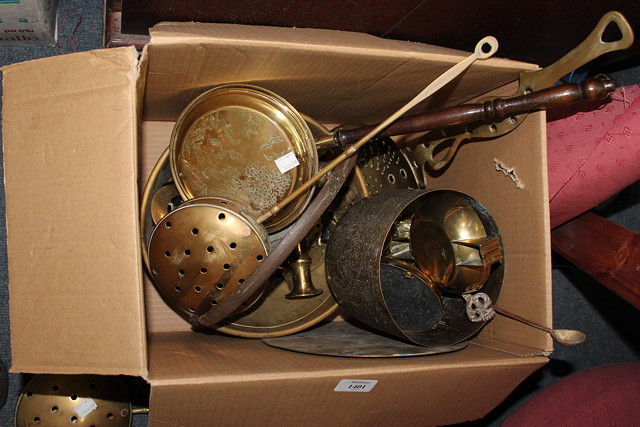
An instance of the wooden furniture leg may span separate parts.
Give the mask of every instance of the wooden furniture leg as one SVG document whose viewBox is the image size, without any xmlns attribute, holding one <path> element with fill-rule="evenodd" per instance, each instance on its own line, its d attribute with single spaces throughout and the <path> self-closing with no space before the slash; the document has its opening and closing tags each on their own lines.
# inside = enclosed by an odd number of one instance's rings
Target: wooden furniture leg
<svg viewBox="0 0 640 427">
<path fill-rule="evenodd" d="M 636 308 L 640 310 L 640 234 L 612 222 L 593 213 L 588 212 L 552 230 L 551 235 L 552 249 L 580 268 L 592 277 Z"/>
</svg>

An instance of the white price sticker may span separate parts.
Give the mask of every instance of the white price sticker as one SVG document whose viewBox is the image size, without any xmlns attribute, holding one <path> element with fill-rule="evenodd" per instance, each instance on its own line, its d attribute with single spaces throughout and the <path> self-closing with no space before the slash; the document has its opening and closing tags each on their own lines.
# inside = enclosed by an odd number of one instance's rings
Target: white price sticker
<svg viewBox="0 0 640 427">
<path fill-rule="evenodd" d="M 275 160 L 276 165 L 278 168 L 281 174 L 283 174 L 299 165 L 300 164 L 294 152 L 290 152 Z"/>
<path fill-rule="evenodd" d="M 378 380 L 349 380 L 345 379 L 340 381 L 333 391 L 342 392 L 367 392 L 371 391 L 376 384 L 377 384 Z"/>
<path fill-rule="evenodd" d="M 74 408 L 75 411 L 80 418 L 84 418 L 98 407 L 98 406 L 92 398 L 87 397 L 79 404 Z"/>
</svg>

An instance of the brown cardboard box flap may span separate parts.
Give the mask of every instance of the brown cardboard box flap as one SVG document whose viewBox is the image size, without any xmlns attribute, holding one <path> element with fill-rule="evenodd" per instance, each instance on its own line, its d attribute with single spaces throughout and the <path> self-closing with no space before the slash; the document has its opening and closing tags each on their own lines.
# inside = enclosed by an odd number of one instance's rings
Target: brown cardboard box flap
<svg viewBox="0 0 640 427">
<path fill-rule="evenodd" d="M 436 356 L 397 358 L 349 358 L 308 355 L 272 348 L 257 340 L 249 340 L 216 335 L 208 336 L 190 333 L 161 333 L 150 336 L 150 363 L 151 401 L 150 425 L 199 425 L 212 420 L 221 425 L 395 425 L 400 419 L 404 425 L 425 425 L 424 414 L 429 413 L 428 425 L 442 425 L 482 417 L 489 407 L 495 406 L 511 392 L 515 384 L 525 378 L 548 360 L 543 357 L 523 358 L 472 345 L 460 351 Z M 354 393 L 333 391 L 341 380 L 372 380 L 377 382 L 370 392 Z"/>
<path fill-rule="evenodd" d="M 17 64 L 4 68 L 3 120 L 5 176 L 7 207 L 10 309 L 12 332 L 13 371 L 47 373 L 54 367 L 57 373 L 146 374 L 146 344 L 137 220 L 136 144 L 137 136 L 136 97 L 137 60 L 133 47 L 80 53 Z"/>
<path fill-rule="evenodd" d="M 490 349 L 521 357 L 543 356 L 548 357 L 552 351 L 538 348 L 525 347 L 501 341 L 496 341 L 490 338 L 483 336 L 478 336 L 471 341 L 470 344 Z"/>
<path fill-rule="evenodd" d="M 189 102 L 204 91 L 220 84 L 241 82 L 257 85 L 273 91 L 286 99 L 299 111 L 326 123 L 355 123 L 380 121 L 400 107 L 446 70 L 466 57 L 468 53 L 415 43 L 378 38 L 371 35 L 325 30 L 247 26 L 227 24 L 165 23 L 151 29 L 152 40 L 148 47 L 149 67 L 145 105 L 145 120 L 174 120 Z M 508 60 L 493 58 L 472 67 L 463 75 L 421 105 L 422 110 L 461 102 L 518 78 L 519 71 L 537 66 Z"/>
<path fill-rule="evenodd" d="M 482 345 L 470 345 L 459 351 L 431 356 L 380 358 L 356 358 L 310 355 L 279 349 L 269 346 L 258 339 L 249 339 L 227 336 L 217 333 L 206 334 L 189 332 L 168 332 L 149 334 L 149 380 L 151 384 L 172 384 L 201 382 L 214 383 L 237 382 L 241 381 L 315 377 L 373 373 L 395 373 L 415 371 L 438 371 L 442 369 L 472 369 L 479 366 L 498 366 L 504 363 L 513 365 L 530 364 L 521 355 L 511 354 Z"/>
</svg>

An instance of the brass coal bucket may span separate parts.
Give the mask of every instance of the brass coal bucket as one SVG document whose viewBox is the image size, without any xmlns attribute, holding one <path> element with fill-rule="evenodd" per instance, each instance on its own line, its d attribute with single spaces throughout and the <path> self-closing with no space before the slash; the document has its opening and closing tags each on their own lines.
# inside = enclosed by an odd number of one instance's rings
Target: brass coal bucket
<svg viewBox="0 0 640 427">
<path fill-rule="evenodd" d="M 326 268 L 330 288 L 339 305 L 359 321 L 382 332 L 422 346 L 448 346 L 468 339 L 482 328 L 485 322 L 477 323 L 471 322 L 466 316 L 466 302 L 459 292 L 452 292 L 437 286 L 431 272 L 422 270 L 412 258 L 394 259 L 393 240 L 397 237 L 399 224 L 410 224 L 417 218 L 421 224 L 427 216 L 432 199 L 442 201 L 444 195 L 455 195 L 454 200 L 459 204 L 459 198 L 466 200 L 479 219 L 487 241 L 499 243 L 500 253 L 502 247 L 498 228 L 486 209 L 476 200 L 461 193 L 445 190 L 412 190 L 408 189 L 384 192 L 362 199 L 350 208 L 339 221 L 329 241 L 326 253 Z M 489 270 L 486 281 L 480 289 L 496 302 L 502 286 L 504 263 L 501 256 L 492 255 L 481 268 Z M 415 258 L 421 258 L 427 243 L 414 245 L 416 239 L 428 240 L 429 236 L 420 236 L 415 231 L 404 235 L 410 235 L 412 250 L 420 252 Z M 461 207 L 454 205 L 449 216 Z M 461 264 L 464 268 L 469 260 L 462 260 Z M 437 239 L 434 244 L 445 245 Z"/>
</svg>

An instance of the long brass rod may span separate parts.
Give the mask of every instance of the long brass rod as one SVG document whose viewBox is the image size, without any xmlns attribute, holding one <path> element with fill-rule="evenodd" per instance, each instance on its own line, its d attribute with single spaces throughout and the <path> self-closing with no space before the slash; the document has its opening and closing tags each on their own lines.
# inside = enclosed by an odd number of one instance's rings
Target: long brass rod
<svg viewBox="0 0 640 427">
<path fill-rule="evenodd" d="M 274 215 L 290 202 L 294 200 L 307 190 L 319 180 L 345 160 L 357 153 L 358 149 L 405 113 L 454 79 L 470 66 L 478 59 L 486 59 L 493 55 L 497 50 L 498 43 L 496 39 L 490 36 L 484 38 L 477 44 L 473 54 L 472 54 L 452 67 L 437 78 L 415 97 L 402 107 L 353 144 L 346 147 L 342 153 L 330 162 L 315 175 L 273 207 L 263 213 L 257 220 L 260 224 Z M 487 51 L 483 50 L 487 45 L 490 49 Z"/>
</svg>

